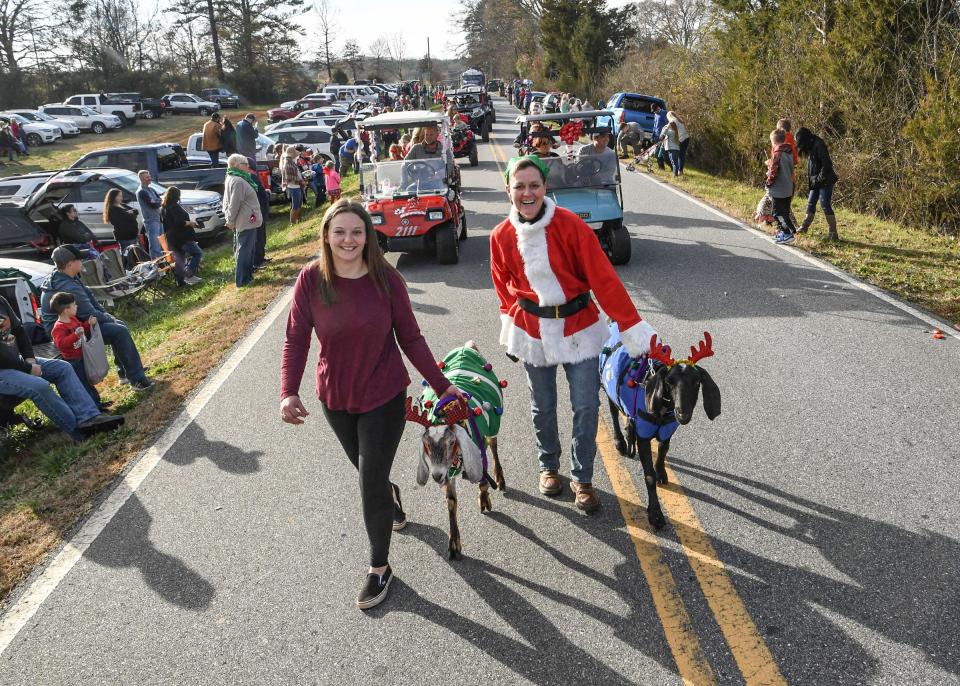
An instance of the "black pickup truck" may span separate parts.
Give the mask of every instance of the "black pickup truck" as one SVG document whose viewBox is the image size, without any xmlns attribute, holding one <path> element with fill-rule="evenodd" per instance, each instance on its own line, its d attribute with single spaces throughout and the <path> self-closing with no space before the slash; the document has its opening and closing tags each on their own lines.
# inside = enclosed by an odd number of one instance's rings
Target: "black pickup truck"
<svg viewBox="0 0 960 686">
<path fill-rule="evenodd" d="M 148 170 L 154 180 L 164 185 L 172 185 L 184 190 L 197 190 L 214 191 L 223 195 L 226 171 L 226 166 L 212 167 L 208 164 L 190 164 L 182 147 L 175 143 L 158 143 L 101 149 L 88 153 L 72 164 L 69 168 L 119 168 L 137 172 L 141 170 Z"/>
<path fill-rule="evenodd" d="M 141 117 L 144 119 L 158 119 L 164 114 L 164 105 L 159 98 L 150 98 L 142 96 L 140 93 L 130 92 L 124 93 L 109 93 L 106 95 L 141 104 Z"/>
</svg>

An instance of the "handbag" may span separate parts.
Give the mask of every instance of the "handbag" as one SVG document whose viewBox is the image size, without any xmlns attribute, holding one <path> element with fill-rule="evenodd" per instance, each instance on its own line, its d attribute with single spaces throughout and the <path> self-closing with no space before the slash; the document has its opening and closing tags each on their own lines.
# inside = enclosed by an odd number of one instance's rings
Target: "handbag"
<svg viewBox="0 0 960 686">
<path fill-rule="evenodd" d="M 89 340 L 82 338 L 83 367 L 89 383 L 94 386 L 105 378 L 109 370 L 104 341 L 99 323 L 92 325 Z"/>
</svg>

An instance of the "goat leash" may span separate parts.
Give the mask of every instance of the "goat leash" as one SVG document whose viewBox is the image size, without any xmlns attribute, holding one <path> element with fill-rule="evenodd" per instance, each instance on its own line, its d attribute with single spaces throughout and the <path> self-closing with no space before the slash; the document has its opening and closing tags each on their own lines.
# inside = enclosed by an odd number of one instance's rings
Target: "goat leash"
<svg viewBox="0 0 960 686">
<path fill-rule="evenodd" d="M 480 451 L 482 460 L 483 479 L 495 490 L 498 488 L 496 482 L 488 473 L 488 460 L 484 441 L 472 412 L 467 411 L 465 414 L 471 430 L 468 434 L 472 433 L 471 438 L 476 444 Z M 434 409 L 434 414 L 438 416 L 444 406 L 457 400 L 457 396 L 448 396 L 439 399 Z M 465 391 L 464 394 L 468 400 L 473 396 Z"/>
</svg>

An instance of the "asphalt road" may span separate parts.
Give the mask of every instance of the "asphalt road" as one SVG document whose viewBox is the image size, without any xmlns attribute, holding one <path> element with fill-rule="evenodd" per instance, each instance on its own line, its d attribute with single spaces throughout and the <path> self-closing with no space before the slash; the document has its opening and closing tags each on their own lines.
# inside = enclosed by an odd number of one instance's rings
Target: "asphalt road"
<svg viewBox="0 0 960 686">
<path fill-rule="evenodd" d="M 0 684 L 354 684 L 682 684 L 960 684 L 960 552 L 957 340 L 933 341 L 927 324 L 638 173 L 624 172 L 625 215 L 633 237 L 633 260 L 618 270 L 642 313 L 668 341 L 683 349 L 710 330 L 717 354 L 704 363 L 723 393 L 723 414 L 712 424 L 701 411 L 673 440 L 670 463 L 678 485 L 661 491 L 669 526 L 655 536 L 645 524 L 640 465 L 614 454 L 602 426 L 596 481 L 604 507 L 593 517 L 576 511 L 569 492 L 555 500 L 536 492 L 536 453 L 522 368 L 507 361 L 497 343 L 498 319 L 488 271 L 488 232 L 508 211 L 498 165 L 512 154 L 512 109 L 501 100 L 493 142 L 482 146 L 480 167 L 462 171 L 470 232 L 458 266 L 440 267 L 425 255 L 390 255 L 407 279 L 422 328 L 436 355 L 472 337 L 509 383 L 500 445 L 509 491 L 494 495 L 494 513 L 480 516 L 470 488 L 460 488 L 464 560 L 446 560 L 446 512 L 438 489 L 414 484 L 417 427 L 408 426 L 394 470 L 412 524 L 394 536 L 390 559 L 397 576 L 389 602 L 365 614 L 353 606 L 367 557 L 354 473 L 322 418 L 309 371 L 302 388 L 311 416 L 304 427 L 284 426 L 278 418 L 279 361 L 285 315 L 269 320 L 176 426 L 183 429 L 108 524 L 59 580 L 35 576 L 46 596 L 27 587 L 0 629 Z M 570 418 L 561 416 L 561 432 L 568 447 Z"/>
</svg>

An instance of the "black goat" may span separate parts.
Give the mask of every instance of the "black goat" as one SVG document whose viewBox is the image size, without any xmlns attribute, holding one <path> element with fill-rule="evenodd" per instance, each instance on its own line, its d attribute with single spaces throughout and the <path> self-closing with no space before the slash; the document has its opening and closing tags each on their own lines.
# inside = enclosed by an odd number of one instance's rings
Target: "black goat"
<svg viewBox="0 0 960 686">
<path fill-rule="evenodd" d="M 604 350 L 607 359 L 602 359 L 602 374 L 613 426 L 615 445 L 621 454 L 640 457 L 648 493 L 648 522 L 658 530 L 664 526 L 665 520 L 657 495 L 657 483 L 666 484 L 668 480 L 665 464 L 671 437 L 678 427 L 689 423 L 702 390 L 705 413 L 711 421 L 721 413 L 721 395 L 718 387 L 706 370 L 696 364 L 701 359 L 713 355 L 711 336 L 705 332 L 705 343 L 701 342 L 698 349 L 691 347 L 691 357 L 685 360 L 673 360 L 669 349 L 657 343 L 654 336 L 651 341 L 651 353 L 645 360 L 624 365 L 624 353 L 617 356 L 612 353 L 619 348 L 619 332 L 616 331 Z M 624 397 L 624 387 L 643 392 L 643 407 L 630 407 Z M 620 422 L 620 414 L 627 415 L 628 438 L 624 438 Z M 653 462 L 651 441 L 658 438 L 657 462 Z M 633 369 L 640 379 L 629 378 Z M 621 370 L 613 369 L 619 359 Z"/>
</svg>

